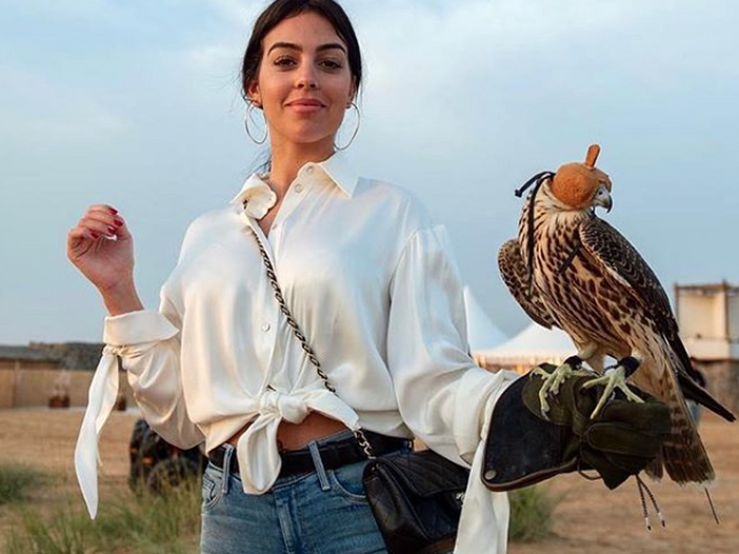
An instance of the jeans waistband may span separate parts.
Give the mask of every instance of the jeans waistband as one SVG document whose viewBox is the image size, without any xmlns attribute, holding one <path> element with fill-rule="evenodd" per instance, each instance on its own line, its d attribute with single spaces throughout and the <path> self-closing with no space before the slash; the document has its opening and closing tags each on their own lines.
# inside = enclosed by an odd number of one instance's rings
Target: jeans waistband
<svg viewBox="0 0 739 554">
<path fill-rule="evenodd" d="M 298 450 L 284 451 L 280 452 L 282 463 L 280 478 L 303 473 L 320 472 L 367 459 L 365 454 L 351 430 L 346 429 L 328 436 L 311 441 L 306 447 Z M 388 436 L 368 431 L 363 432 L 372 446 L 375 455 L 380 456 L 405 448 L 412 449 L 413 440 Z M 228 465 L 229 473 L 238 474 L 239 469 L 234 446 L 229 443 L 225 443 L 209 453 L 209 459 L 214 466 L 223 469 Z"/>
</svg>

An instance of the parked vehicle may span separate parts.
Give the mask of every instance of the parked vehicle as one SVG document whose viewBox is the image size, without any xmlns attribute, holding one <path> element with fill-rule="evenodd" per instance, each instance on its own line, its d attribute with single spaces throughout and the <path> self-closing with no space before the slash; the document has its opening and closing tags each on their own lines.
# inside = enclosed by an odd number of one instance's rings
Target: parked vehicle
<svg viewBox="0 0 739 554">
<path fill-rule="evenodd" d="M 131 438 L 129 452 L 130 462 L 129 487 L 136 492 L 144 487 L 155 493 L 161 493 L 171 487 L 177 487 L 184 479 L 195 476 L 200 477 L 204 471 L 207 464 L 207 459 L 198 447 L 187 450 L 183 450 L 168 443 L 150 428 L 144 419 L 140 419 L 135 423 Z"/>
</svg>

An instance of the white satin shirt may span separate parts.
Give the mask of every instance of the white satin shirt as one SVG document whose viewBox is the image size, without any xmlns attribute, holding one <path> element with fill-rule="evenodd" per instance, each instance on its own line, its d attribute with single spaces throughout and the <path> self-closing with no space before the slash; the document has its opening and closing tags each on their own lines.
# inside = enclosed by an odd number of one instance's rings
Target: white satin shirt
<svg viewBox="0 0 739 554">
<path fill-rule="evenodd" d="M 235 448 L 245 493 L 258 494 L 268 491 L 281 471 L 276 436 L 281 420 L 298 424 L 313 410 L 355 427 L 397 437 L 416 437 L 445 457 L 473 468 L 466 494 L 456 552 L 462 554 L 505 552 L 508 521 L 507 496 L 484 489 L 480 477 L 487 424 L 496 398 L 517 375 L 511 372 L 490 373 L 476 366 L 469 355 L 462 283 L 444 227 L 435 225 L 421 203 L 405 189 L 356 175 L 341 152 L 320 163 L 306 163 L 290 186 L 266 238 L 257 222 L 275 202 L 274 193 L 258 174 L 252 175 L 229 204 L 197 217 L 187 229 L 176 266 L 161 288 L 159 310 L 147 309 L 104 318 L 104 353 L 95 374 L 75 454 L 78 479 L 91 516 L 97 512 L 97 437 L 111 410 L 118 390 L 117 359 L 119 355 L 143 417 L 166 441 L 186 449 L 205 441 L 206 452 L 215 448 L 252 421 Z M 268 251 L 287 304 L 341 398 L 327 392 L 278 307 L 253 235 L 258 235 Z"/>
</svg>

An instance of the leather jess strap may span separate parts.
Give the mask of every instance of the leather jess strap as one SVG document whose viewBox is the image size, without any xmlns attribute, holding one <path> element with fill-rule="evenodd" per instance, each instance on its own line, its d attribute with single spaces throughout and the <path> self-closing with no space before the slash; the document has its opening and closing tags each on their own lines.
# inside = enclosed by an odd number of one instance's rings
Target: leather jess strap
<svg viewBox="0 0 739 554">
<path fill-rule="evenodd" d="M 324 469 L 335 469 L 348 464 L 366 460 L 367 456 L 355 437 L 351 437 L 343 441 L 319 446 L 318 449 Z M 310 450 L 307 447 L 299 450 L 279 452 L 282 460 L 280 477 L 302 473 L 309 473 L 316 470 Z M 388 454 L 404 447 L 412 447 L 412 439 L 407 439 L 387 436 L 371 432 L 365 431 L 366 436 L 372 446 L 376 456 Z M 208 456 L 211 463 L 217 467 L 223 469 L 225 455 L 227 447 L 222 445 L 210 452 Z M 230 473 L 239 473 L 239 468 L 237 456 L 232 456 L 230 460 Z"/>
</svg>

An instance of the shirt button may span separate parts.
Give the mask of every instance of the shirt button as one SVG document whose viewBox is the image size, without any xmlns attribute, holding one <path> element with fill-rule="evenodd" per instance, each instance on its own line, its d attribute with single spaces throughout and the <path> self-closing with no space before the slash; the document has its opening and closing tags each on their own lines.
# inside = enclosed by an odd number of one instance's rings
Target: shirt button
<svg viewBox="0 0 739 554">
<path fill-rule="evenodd" d="M 268 332 L 270 330 L 271 326 L 269 323 L 266 322 L 262 324 L 262 327 L 261 327 L 264 332 Z"/>
<path fill-rule="evenodd" d="M 299 183 L 297 185 L 296 183 L 295 189 L 296 193 L 301 193 L 303 189 L 303 185 Z"/>
<path fill-rule="evenodd" d="M 314 167 L 312 166 L 310 166 L 306 168 L 306 172 L 308 173 L 312 173 L 314 169 Z"/>
</svg>

